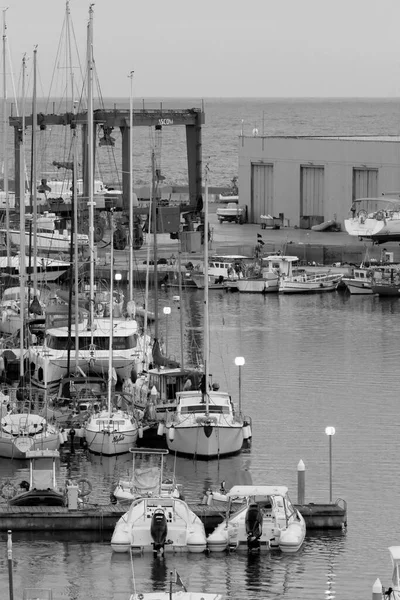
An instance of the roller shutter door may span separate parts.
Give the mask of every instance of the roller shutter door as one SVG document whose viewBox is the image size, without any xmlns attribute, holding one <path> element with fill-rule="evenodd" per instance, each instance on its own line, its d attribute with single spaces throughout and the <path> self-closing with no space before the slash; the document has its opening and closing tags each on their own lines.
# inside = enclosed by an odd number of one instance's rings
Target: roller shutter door
<svg viewBox="0 0 400 600">
<path fill-rule="evenodd" d="M 300 179 L 300 227 L 305 228 L 309 228 L 324 221 L 324 167 L 316 166 L 301 166 Z"/>
<path fill-rule="evenodd" d="M 273 202 L 274 198 L 273 191 L 273 165 L 260 163 L 252 163 L 251 168 L 251 204 L 249 214 L 249 222 L 256 223 L 261 223 L 260 216 L 269 214 L 273 217 Z"/>
</svg>

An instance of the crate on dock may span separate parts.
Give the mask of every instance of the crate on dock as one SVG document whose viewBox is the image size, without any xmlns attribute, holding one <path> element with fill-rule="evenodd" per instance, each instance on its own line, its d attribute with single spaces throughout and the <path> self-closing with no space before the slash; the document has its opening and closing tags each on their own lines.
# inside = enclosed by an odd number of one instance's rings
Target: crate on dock
<svg viewBox="0 0 400 600">
<path fill-rule="evenodd" d="M 264 229 L 280 229 L 281 226 L 283 226 L 283 222 L 281 217 L 273 217 L 269 215 L 262 215 L 260 216 L 261 224 L 261 228 Z"/>
</svg>

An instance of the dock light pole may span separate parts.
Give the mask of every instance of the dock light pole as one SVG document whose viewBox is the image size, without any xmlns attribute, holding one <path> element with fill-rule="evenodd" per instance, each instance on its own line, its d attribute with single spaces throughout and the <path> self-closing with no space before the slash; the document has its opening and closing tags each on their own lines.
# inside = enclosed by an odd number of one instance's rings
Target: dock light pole
<svg viewBox="0 0 400 600">
<path fill-rule="evenodd" d="M 235 365 L 239 367 L 239 414 L 241 414 L 242 389 L 242 385 L 241 368 L 245 363 L 245 361 L 244 357 L 236 357 L 235 360 Z"/>
<path fill-rule="evenodd" d="M 329 471 L 330 493 L 330 503 L 332 503 L 332 438 L 335 433 L 335 428 L 333 427 L 326 427 L 325 432 L 326 434 L 329 438 Z"/>
<path fill-rule="evenodd" d="M 172 314 L 171 313 L 171 307 L 166 306 L 163 308 L 163 312 L 166 317 L 165 321 L 166 341 L 166 354 L 168 357 L 168 315 Z"/>
</svg>

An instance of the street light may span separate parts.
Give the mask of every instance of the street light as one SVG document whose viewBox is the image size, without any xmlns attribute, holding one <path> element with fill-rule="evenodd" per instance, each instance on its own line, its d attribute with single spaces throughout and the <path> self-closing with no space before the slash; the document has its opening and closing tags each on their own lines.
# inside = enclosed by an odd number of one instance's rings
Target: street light
<svg viewBox="0 0 400 600">
<path fill-rule="evenodd" d="M 325 432 L 326 434 L 329 438 L 329 471 L 330 491 L 330 503 L 332 503 L 332 438 L 335 433 L 335 428 L 330 426 L 325 428 Z"/>
<path fill-rule="evenodd" d="M 244 357 L 236 357 L 235 360 L 235 365 L 239 367 L 239 412 L 241 415 L 241 409 L 242 389 L 241 368 L 245 363 L 245 361 Z"/>
<path fill-rule="evenodd" d="M 163 313 L 165 314 L 166 318 L 166 326 L 165 324 L 166 330 L 166 354 L 168 357 L 168 315 L 171 314 L 171 308 L 167 306 L 166 305 L 163 309 Z"/>
</svg>

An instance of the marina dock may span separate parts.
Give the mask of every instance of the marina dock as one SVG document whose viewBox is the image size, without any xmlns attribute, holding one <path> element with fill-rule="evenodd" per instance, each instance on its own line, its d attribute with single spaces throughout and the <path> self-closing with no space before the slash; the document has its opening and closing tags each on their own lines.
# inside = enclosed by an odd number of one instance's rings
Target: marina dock
<svg viewBox="0 0 400 600">
<path fill-rule="evenodd" d="M 36 506 L 28 507 L 0 506 L 0 531 L 50 531 L 83 530 L 100 531 L 113 530 L 118 519 L 128 510 L 128 506 L 124 507 L 110 504 L 108 505 L 88 505 L 77 510 L 71 510 L 66 507 Z M 307 529 L 340 529 L 347 525 L 347 508 L 336 504 L 317 504 L 311 503 L 306 505 L 296 505 L 306 521 Z M 204 504 L 195 504 L 189 503 L 189 506 L 203 522 L 207 531 L 210 531 L 225 518 L 225 509 L 221 506 L 215 507 Z"/>
</svg>

